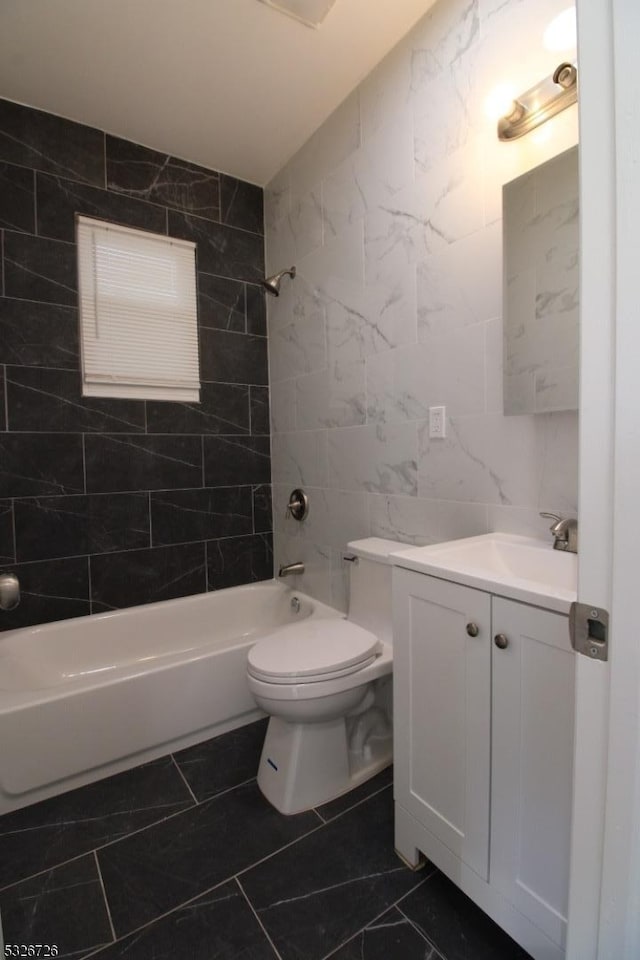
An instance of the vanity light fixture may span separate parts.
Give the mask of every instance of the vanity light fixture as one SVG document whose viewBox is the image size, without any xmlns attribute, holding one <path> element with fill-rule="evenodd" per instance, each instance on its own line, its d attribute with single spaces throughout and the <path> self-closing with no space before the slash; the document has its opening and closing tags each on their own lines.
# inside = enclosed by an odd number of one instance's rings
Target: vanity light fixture
<svg viewBox="0 0 640 960">
<path fill-rule="evenodd" d="M 558 66 L 552 75 L 546 78 L 513 101 L 510 111 L 498 120 L 498 139 L 505 141 L 516 139 L 531 131 L 577 101 L 577 67 L 566 60 Z"/>
</svg>

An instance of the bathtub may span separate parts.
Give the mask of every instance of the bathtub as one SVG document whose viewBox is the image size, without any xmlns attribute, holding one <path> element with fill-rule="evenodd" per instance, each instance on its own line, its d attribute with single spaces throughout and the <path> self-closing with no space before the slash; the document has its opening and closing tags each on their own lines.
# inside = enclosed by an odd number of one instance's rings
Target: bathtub
<svg viewBox="0 0 640 960">
<path fill-rule="evenodd" d="M 278 626 L 305 617 L 342 617 L 337 611 L 275 581 L 270 581 L 0 634 L 0 814 L 121 771 L 227 731 L 262 717 L 248 689 L 245 677 L 247 651 L 262 636 Z"/>
</svg>

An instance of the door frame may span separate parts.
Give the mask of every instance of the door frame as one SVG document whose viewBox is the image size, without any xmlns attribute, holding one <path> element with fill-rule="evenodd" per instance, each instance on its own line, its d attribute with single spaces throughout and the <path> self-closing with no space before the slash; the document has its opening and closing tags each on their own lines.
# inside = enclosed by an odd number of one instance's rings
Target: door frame
<svg viewBox="0 0 640 960">
<path fill-rule="evenodd" d="M 580 366 L 580 456 L 579 473 L 580 541 L 578 595 L 581 601 L 606 608 L 611 612 L 610 658 L 607 664 L 576 657 L 576 735 L 574 761 L 574 799 L 567 960 L 632 960 L 640 954 L 640 653 L 636 619 L 637 573 L 640 569 L 640 415 L 635 415 L 634 404 L 638 404 L 637 361 L 640 351 L 640 67 L 634 43 L 640 34 L 640 13 L 634 0 L 578 0 L 580 73 L 581 335 Z"/>
</svg>

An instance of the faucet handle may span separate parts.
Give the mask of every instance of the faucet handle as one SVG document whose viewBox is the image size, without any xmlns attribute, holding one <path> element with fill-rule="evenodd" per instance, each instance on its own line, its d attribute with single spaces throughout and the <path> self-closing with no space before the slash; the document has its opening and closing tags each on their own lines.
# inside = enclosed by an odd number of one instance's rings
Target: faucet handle
<svg viewBox="0 0 640 960">
<path fill-rule="evenodd" d="M 553 521 L 553 525 L 549 528 L 551 533 L 556 536 L 560 524 L 563 523 L 563 518 L 560 516 L 553 513 L 547 512 L 540 512 L 539 514 L 541 517 L 549 519 Z"/>
<path fill-rule="evenodd" d="M 544 518 L 550 519 L 557 523 L 561 522 L 563 518 L 560 516 L 552 513 L 546 512 L 540 512 L 539 515 Z"/>
</svg>

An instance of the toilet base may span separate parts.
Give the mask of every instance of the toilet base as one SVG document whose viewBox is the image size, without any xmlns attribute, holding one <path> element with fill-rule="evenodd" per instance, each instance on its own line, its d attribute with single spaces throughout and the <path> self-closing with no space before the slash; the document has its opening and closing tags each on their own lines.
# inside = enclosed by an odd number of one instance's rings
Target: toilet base
<svg viewBox="0 0 640 960">
<path fill-rule="evenodd" d="M 293 723 L 271 716 L 260 760 L 257 781 L 260 789 L 267 800 L 283 814 L 295 814 L 318 806 L 346 793 L 392 763 L 392 736 L 390 728 L 379 731 L 368 737 L 365 744 L 356 743 L 355 749 L 349 750 L 349 743 L 353 743 L 353 731 L 343 717 L 319 723 Z"/>
</svg>

